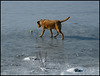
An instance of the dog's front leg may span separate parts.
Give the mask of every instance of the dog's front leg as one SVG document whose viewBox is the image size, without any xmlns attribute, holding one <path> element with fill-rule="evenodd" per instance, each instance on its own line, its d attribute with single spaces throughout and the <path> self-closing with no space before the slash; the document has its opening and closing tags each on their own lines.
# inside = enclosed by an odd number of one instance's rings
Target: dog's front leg
<svg viewBox="0 0 100 76">
<path fill-rule="evenodd" d="M 57 33 L 54 37 L 56 38 L 59 34 L 59 32 L 57 32 Z"/>
<path fill-rule="evenodd" d="M 42 37 L 45 31 L 44 27 L 40 36 L 41 37 Z"/>
<path fill-rule="evenodd" d="M 51 39 L 53 36 L 52 29 L 50 29 L 51 37 L 50 35 Z"/>
</svg>

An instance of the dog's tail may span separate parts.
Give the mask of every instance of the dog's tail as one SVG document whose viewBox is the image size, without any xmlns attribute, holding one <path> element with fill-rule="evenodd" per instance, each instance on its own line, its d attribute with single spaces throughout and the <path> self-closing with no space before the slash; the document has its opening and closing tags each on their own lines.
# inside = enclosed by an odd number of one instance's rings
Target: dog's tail
<svg viewBox="0 0 100 76">
<path fill-rule="evenodd" d="M 64 22 L 70 18 L 70 16 L 65 19 L 59 22 Z"/>
</svg>

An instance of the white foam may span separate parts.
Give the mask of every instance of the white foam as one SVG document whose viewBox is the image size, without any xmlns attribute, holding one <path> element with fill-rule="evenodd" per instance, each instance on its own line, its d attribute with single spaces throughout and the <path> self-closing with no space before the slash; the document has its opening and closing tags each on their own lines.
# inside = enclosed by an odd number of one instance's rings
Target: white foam
<svg viewBox="0 0 100 76">
<path fill-rule="evenodd" d="M 89 68 L 83 67 L 73 67 L 71 68 L 70 68 L 61 72 L 61 75 L 99 75 L 99 69 L 95 67 L 87 67 Z M 77 68 L 80 70 L 83 70 L 79 72 L 77 71 L 76 73 L 75 70 Z"/>
<path fill-rule="evenodd" d="M 31 60 L 29 59 L 31 58 L 27 57 L 22 60 Z"/>
<path fill-rule="evenodd" d="M 72 73 L 76 72 L 73 70 L 76 68 L 70 68 L 65 71 L 70 72 L 74 72 Z"/>
<path fill-rule="evenodd" d="M 28 60 L 35 61 L 33 60 L 38 60 L 40 59 L 34 56 L 29 56 L 31 57 L 26 57 L 22 60 Z"/>
</svg>

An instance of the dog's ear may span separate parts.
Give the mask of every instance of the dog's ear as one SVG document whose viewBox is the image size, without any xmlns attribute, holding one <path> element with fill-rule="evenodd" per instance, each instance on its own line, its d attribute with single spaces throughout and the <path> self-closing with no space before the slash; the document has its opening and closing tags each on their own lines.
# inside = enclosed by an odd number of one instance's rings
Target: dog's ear
<svg viewBox="0 0 100 76">
<path fill-rule="evenodd" d="M 40 22 L 41 21 L 37 21 L 38 25 L 38 29 L 39 28 L 41 27 Z"/>
<path fill-rule="evenodd" d="M 40 21 L 37 21 L 37 22 L 40 26 L 40 22 L 39 24 Z"/>
</svg>

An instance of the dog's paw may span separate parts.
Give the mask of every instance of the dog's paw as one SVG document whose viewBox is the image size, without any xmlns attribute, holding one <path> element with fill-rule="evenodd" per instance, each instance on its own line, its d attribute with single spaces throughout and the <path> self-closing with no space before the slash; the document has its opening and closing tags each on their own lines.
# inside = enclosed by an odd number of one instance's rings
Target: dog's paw
<svg viewBox="0 0 100 76">
<path fill-rule="evenodd" d="M 57 39 L 55 35 L 54 37 L 56 39 Z"/>
<path fill-rule="evenodd" d="M 56 36 L 53 37 L 56 38 Z"/>
<path fill-rule="evenodd" d="M 60 38 L 63 40 L 65 38 Z"/>
<path fill-rule="evenodd" d="M 42 35 L 39 36 L 42 37 Z"/>
<path fill-rule="evenodd" d="M 53 38 L 53 36 L 50 36 L 50 38 Z"/>
</svg>

